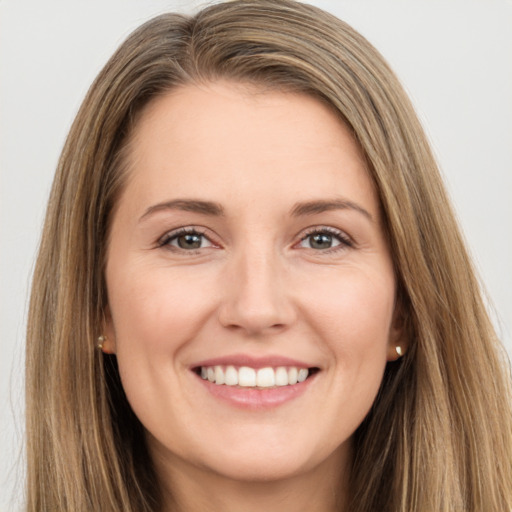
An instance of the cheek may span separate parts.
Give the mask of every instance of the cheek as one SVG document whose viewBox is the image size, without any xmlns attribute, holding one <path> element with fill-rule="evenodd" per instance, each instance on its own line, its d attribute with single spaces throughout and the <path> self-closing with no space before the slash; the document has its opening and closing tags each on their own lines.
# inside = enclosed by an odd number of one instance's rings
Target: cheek
<svg viewBox="0 0 512 512">
<path fill-rule="evenodd" d="M 324 281 L 329 284 L 316 294 L 303 294 L 307 303 L 305 309 L 310 311 L 311 317 L 318 320 L 318 324 L 325 331 L 332 334 L 337 340 L 335 347 L 345 346 L 348 350 L 352 343 L 356 343 L 354 349 L 378 345 L 388 340 L 394 310 L 395 290 L 394 280 L 391 272 L 378 272 L 367 273 L 360 271 L 342 271 L 334 272 L 330 279 Z"/>
<path fill-rule="evenodd" d="M 179 272 L 172 272 L 168 269 L 153 269 L 132 267 L 129 272 L 120 269 L 107 275 L 107 284 L 109 292 L 109 300 L 118 354 L 121 358 L 124 351 L 147 352 L 177 350 L 182 342 L 191 339 L 202 324 L 212 306 L 212 294 L 207 292 L 208 288 L 201 277 L 184 279 Z"/>
<path fill-rule="evenodd" d="M 145 425 L 166 425 L 180 407 L 176 396 L 169 402 L 169 389 L 176 389 L 180 384 L 180 355 L 209 318 L 212 305 L 212 295 L 205 286 L 199 287 L 195 279 L 180 277 L 180 272 L 173 272 L 169 269 L 158 269 L 132 265 L 129 272 L 120 267 L 106 275 L 118 365 L 124 391 L 135 413 Z"/>
<path fill-rule="evenodd" d="M 345 276 L 340 274 L 338 278 L 331 279 L 328 286 L 314 299 L 310 298 L 304 310 L 319 337 L 320 343 L 336 370 L 344 378 L 340 382 L 345 388 L 350 387 L 354 394 L 375 394 L 380 384 L 387 359 L 388 346 L 390 341 L 390 331 L 393 318 L 395 290 L 392 273 L 367 274 L 360 272 L 346 272 Z"/>
</svg>

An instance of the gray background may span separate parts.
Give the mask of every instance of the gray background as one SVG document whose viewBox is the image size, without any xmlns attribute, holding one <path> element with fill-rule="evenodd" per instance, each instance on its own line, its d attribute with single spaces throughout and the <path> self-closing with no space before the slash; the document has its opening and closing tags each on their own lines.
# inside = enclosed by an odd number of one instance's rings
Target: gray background
<svg viewBox="0 0 512 512">
<path fill-rule="evenodd" d="M 28 289 L 48 192 L 60 150 L 75 113 L 90 83 L 112 52 L 134 28 L 155 14 L 170 10 L 190 11 L 206 2 L 139 0 L 0 0 L 0 401 L 0 512 L 20 510 L 23 476 L 23 358 Z M 508 350 L 512 354 L 512 4 L 509 0 L 312 0 L 314 4 L 331 11 L 357 28 L 382 52 L 396 71 L 410 94 L 429 135 L 478 269 L 488 291 L 491 311 L 499 332 Z"/>
</svg>

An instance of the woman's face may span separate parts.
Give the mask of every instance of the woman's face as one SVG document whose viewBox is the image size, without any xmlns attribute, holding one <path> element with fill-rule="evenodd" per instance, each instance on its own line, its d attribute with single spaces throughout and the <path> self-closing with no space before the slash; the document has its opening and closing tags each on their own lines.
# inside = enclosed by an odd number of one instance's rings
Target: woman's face
<svg viewBox="0 0 512 512">
<path fill-rule="evenodd" d="M 129 178 L 114 215 L 106 270 L 109 304 L 107 349 L 116 352 L 122 381 L 129 403 L 147 431 L 150 450 L 157 463 L 246 481 L 278 479 L 311 471 L 322 472 L 341 467 L 350 452 L 350 438 L 370 409 L 378 390 L 387 360 L 395 359 L 398 330 L 394 325 L 395 280 L 389 251 L 383 232 L 377 198 L 360 152 L 348 129 L 325 105 L 310 97 L 294 93 L 260 92 L 229 83 L 182 87 L 153 101 L 143 113 L 135 129 L 128 160 Z"/>
</svg>

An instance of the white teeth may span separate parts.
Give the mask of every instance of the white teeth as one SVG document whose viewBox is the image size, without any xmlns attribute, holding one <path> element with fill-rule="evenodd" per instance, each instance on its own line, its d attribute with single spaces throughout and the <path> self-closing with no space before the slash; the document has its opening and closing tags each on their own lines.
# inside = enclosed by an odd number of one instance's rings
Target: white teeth
<svg viewBox="0 0 512 512">
<path fill-rule="evenodd" d="M 238 385 L 238 372 L 233 366 L 229 366 L 226 368 L 225 375 L 225 384 L 227 385 L 234 386 Z"/>
<path fill-rule="evenodd" d="M 256 372 L 253 368 L 247 367 L 241 367 L 238 372 L 238 385 L 244 387 L 256 387 Z"/>
<path fill-rule="evenodd" d="M 301 382 L 305 381 L 308 375 L 308 370 L 306 369 L 300 369 L 298 372 L 297 382 Z"/>
<path fill-rule="evenodd" d="M 275 372 L 275 385 L 278 386 L 284 386 L 289 384 L 288 371 L 285 367 L 278 367 Z"/>
<path fill-rule="evenodd" d="M 259 387 L 271 387 L 275 386 L 275 373 L 273 368 L 268 367 L 264 368 L 258 370 L 256 374 L 256 385 Z"/>
<path fill-rule="evenodd" d="M 268 367 L 257 369 L 245 366 L 237 368 L 231 365 L 226 367 L 217 365 L 210 367 L 201 367 L 200 372 L 201 378 L 218 385 L 249 387 L 267 388 L 292 385 L 305 381 L 309 374 L 309 370 L 305 368 L 289 367 L 278 367 L 276 368 Z"/>
<path fill-rule="evenodd" d="M 224 384 L 225 382 L 225 377 L 223 369 L 219 366 L 215 366 L 215 383 L 219 385 Z"/>
</svg>

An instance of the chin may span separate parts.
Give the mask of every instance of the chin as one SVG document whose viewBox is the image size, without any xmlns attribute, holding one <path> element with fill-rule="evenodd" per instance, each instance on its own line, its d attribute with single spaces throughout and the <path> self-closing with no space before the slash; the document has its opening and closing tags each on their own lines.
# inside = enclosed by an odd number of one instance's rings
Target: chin
<svg viewBox="0 0 512 512">
<path fill-rule="evenodd" d="M 203 451 L 202 460 L 198 462 L 204 469 L 217 475 L 234 481 L 245 482 L 259 482 L 282 481 L 306 474 L 320 466 L 330 466 L 334 464 L 339 464 L 344 452 L 344 445 L 336 447 L 330 446 L 309 446 L 305 440 L 298 443 L 291 437 L 276 439 L 272 441 L 268 439 L 254 438 L 252 443 L 243 445 L 232 443 L 229 447 L 225 445 L 215 453 L 211 453 L 206 458 Z"/>
<path fill-rule="evenodd" d="M 293 458 L 279 459 L 267 457 L 256 457 L 248 458 L 236 457 L 231 460 L 225 460 L 220 464 L 216 464 L 207 468 L 221 477 L 240 482 L 254 483 L 259 482 L 283 481 L 294 477 L 311 469 L 307 461 L 300 461 Z"/>
</svg>

